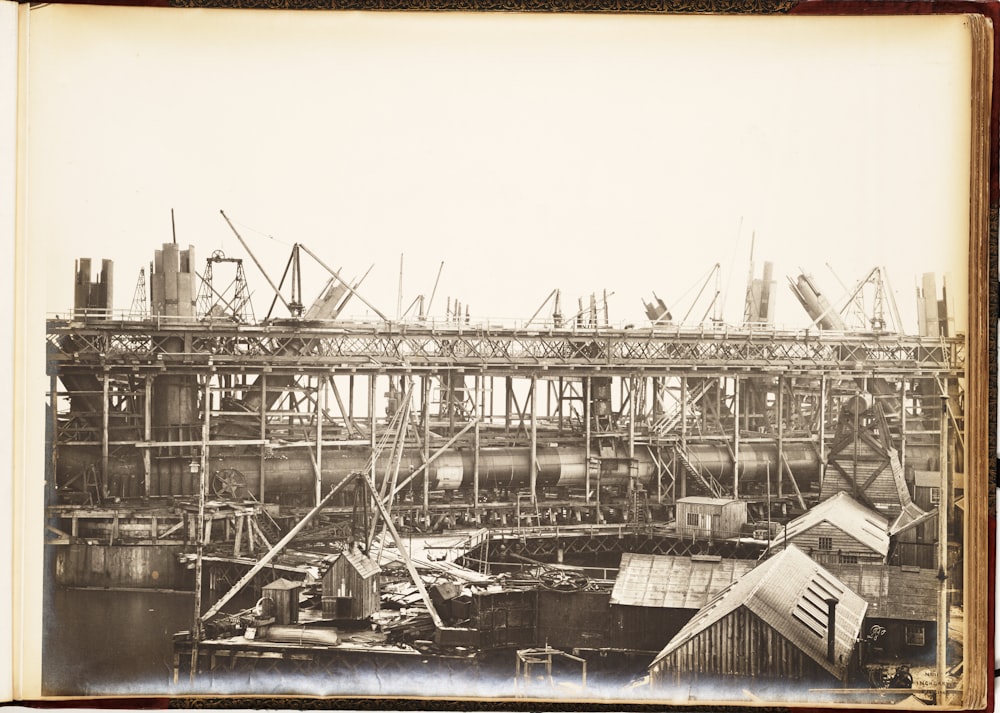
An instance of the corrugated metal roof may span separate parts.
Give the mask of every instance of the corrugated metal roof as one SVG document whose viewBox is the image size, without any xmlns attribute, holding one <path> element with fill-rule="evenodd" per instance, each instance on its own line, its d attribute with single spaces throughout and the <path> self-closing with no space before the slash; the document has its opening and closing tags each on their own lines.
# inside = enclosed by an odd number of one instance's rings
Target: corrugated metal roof
<svg viewBox="0 0 1000 713">
<path fill-rule="evenodd" d="M 866 617 L 896 620 L 936 621 L 938 617 L 937 608 L 938 587 L 937 570 L 884 565 L 875 563 L 826 565 L 828 570 L 869 603 Z"/>
<path fill-rule="evenodd" d="M 700 609 L 716 594 L 754 568 L 755 562 L 750 560 L 722 559 L 718 561 L 700 561 L 681 556 L 623 553 L 610 601 L 611 604 L 657 608 Z"/>
<path fill-rule="evenodd" d="M 341 553 L 341 556 L 345 558 L 364 579 L 366 579 L 381 572 L 381 568 L 373 561 L 365 555 L 356 551 L 346 551 Z"/>
<path fill-rule="evenodd" d="M 717 595 L 688 622 L 657 656 L 651 666 L 740 607 L 745 607 L 817 663 L 837 678 L 843 680 L 868 606 L 867 602 L 833 575 L 791 544 L 787 549 L 763 563 Z M 827 622 L 825 600 L 828 596 L 837 599 L 834 653 L 835 663 L 827 660 Z"/>
<path fill-rule="evenodd" d="M 770 545 L 772 549 L 782 547 L 786 538 L 791 541 L 822 522 L 826 522 L 839 529 L 873 551 L 883 556 L 887 556 L 889 544 L 889 530 L 887 521 L 883 516 L 859 503 L 847 493 L 842 491 L 823 501 L 800 516 L 789 522 L 783 534 Z"/>
</svg>

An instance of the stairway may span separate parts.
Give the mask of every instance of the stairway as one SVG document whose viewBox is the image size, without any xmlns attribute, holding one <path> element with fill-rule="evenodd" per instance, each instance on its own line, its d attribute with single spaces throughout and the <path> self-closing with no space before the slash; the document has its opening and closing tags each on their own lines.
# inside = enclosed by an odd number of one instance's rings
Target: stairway
<svg viewBox="0 0 1000 713">
<path fill-rule="evenodd" d="M 710 474 L 703 474 L 700 468 L 696 467 L 691 461 L 686 451 L 679 445 L 674 448 L 675 456 L 682 468 L 688 476 L 692 476 L 704 485 L 714 498 L 721 498 L 726 496 L 725 488 Z"/>
<path fill-rule="evenodd" d="M 255 523 L 258 531 L 266 540 L 268 545 L 273 546 L 284 536 L 277 524 L 265 511 L 260 514 L 254 516 Z"/>
</svg>

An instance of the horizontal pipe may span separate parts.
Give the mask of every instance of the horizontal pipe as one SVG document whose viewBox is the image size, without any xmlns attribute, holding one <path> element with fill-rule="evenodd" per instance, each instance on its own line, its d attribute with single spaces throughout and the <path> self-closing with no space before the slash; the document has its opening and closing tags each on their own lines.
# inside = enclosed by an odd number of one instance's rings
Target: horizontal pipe
<svg viewBox="0 0 1000 713">
<path fill-rule="evenodd" d="M 475 482 L 475 449 L 459 447 L 441 453 L 422 473 L 423 458 L 419 448 L 404 449 L 400 462 L 399 481 L 415 474 L 411 486 L 422 490 L 424 476 L 429 478 L 429 489 L 435 491 L 472 490 Z M 531 453 L 529 447 L 484 447 L 479 450 L 479 487 L 489 489 L 524 488 L 530 484 Z M 537 483 L 539 487 L 584 488 L 587 482 L 588 454 L 583 446 L 541 446 L 537 447 Z M 313 465 L 307 453 L 300 449 L 275 449 L 264 461 L 268 494 L 277 496 L 311 492 L 315 486 Z M 610 487 L 625 485 L 634 474 L 644 484 L 655 488 L 656 466 L 648 451 L 638 450 L 633 465 L 623 452 L 617 457 L 601 457 L 599 461 L 601 484 Z M 368 472 L 368 447 L 325 447 L 321 470 L 324 489 L 331 487 L 353 472 Z M 192 486 L 186 482 L 188 455 L 175 458 L 152 458 L 151 495 L 185 494 Z M 745 483 L 761 482 L 770 473 L 777 474 L 777 448 L 775 444 L 752 443 L 740 448 L 740 476 Z M 222 454 L 214 450 L 208 462 L 209 474 L 231 469 L 242 473 L 251 493 L 258 494 L 260 455 L 256 448 Z M 732 460 L 726 444 L 690 444 L 687 455 L 693 465 L 723 482 L 732 476 Z M 812 443 L 788 443 L 783 450 L 794 474 L 804 482 L 812 482 L 818 470 L 818 458 Z M 61 447 L 58 460 L 59 482 L 64 482 L 100 458 L 99 449 L 91 447 Z M 112 458 L 109 464 L 110 479 L 142 478 L 142 457 L 137 454 L 129 457 Z M 389 472 L 389 455 L 387 451 L 376 462 L 375 473 L 380 480 Z M 662 458 L 669 462 L 669 453 Z"/>
</svg>

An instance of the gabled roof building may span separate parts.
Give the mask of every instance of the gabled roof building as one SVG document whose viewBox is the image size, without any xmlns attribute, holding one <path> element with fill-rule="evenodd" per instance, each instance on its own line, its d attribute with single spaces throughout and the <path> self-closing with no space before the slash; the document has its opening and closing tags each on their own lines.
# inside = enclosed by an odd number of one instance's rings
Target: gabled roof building
<svg viewBox="0 0 1000 713">
<path fill-rule="evenodd" d="M 771 552 L 781 550 L 787 545 L 794 545 L 821 564 L 832 564 L 866 562 L 885 562 L 889 550 L 890 540 L 889 527 L 886 518 L 860 503 L 845 492 L 841 491 L 789 522 L 770 545 Z"/>
<path fill-rule="evenodd" d="M 753 569 L 756 564 L 753 560 L 725 559 L 718 557 L 695 557 L 630 553 L 623 553 L 610 601 L 612 645 L 619 648 L 658 651 L 712 598 Z"/>
<path fill-rule="evenodd" d="M 688 622 L 657 656 L 649 667 L 651 686 L 662 689 L 694 682 L 724 682 L 729 679 L 741 679 L 741 684 L 765 685 L 769 682 L 784 685 L 797 682 L 826 684 L 847 679 L 855 658 L 856 644 L 868 606 L 867 602 L 794 545 L 761 564 L 717 595 Z"/>
</svg>

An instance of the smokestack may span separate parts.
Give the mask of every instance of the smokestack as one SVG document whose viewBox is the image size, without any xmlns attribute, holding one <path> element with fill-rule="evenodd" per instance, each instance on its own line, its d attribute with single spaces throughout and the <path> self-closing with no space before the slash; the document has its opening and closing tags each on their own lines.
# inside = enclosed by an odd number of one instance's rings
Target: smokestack
<svg viewBox="0 0 1000 713">
<path fill-rule="evenodd" d="M 835 663 L 835 648 L 836 626 L 836 606 L 839 601 L 833 598 L 828 598 L 826 602 L 828 606 L 828 625 L 827 648 L 827 658 L 830 663 Z"/>
</svg>

